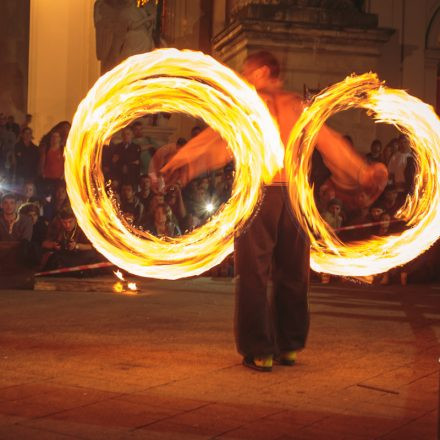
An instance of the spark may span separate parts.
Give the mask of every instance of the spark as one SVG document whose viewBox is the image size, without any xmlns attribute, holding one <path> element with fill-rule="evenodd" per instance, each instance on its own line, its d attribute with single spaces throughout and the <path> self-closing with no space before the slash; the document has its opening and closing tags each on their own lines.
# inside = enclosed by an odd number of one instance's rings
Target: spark
<svg viewBox="0 0 440 440">
<path fill-rule="evenodd" d="M 125 277 L 124 279 L 122 272 L 119 270 L 112 272 L 120 279 L 118 280 L 125 281 Z"/>
<path fill-rule="evenodd" d="M 207 203 L 205 207 L 206 212 L 211 213 L 214 211 L 215 207 L 213 203 Z"/>
<path fill-rule="evenodd" d="M 137 284 L 133 282 L 131 282 L 127 283 L 127 285 L 128 289 L 132 291 L 136 291 L 138 290 L 137 285 Z"/>
</svg>

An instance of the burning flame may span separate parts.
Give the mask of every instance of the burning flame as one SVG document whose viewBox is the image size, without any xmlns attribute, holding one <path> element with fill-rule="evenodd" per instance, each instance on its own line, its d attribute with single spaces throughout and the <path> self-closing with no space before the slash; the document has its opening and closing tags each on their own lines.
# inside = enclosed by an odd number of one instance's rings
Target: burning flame
<svg viewBox="0 0 440 440">
<path fill-rule="evenodd" d="M 137 0 L 137 4 L 139 8 L 140 7 L 145 5 L 150 1 L 148 0 Z M 155 0 L 155 4 L 157 5 L 159 1 L 160 0 Z"/>
<path fill-rule="evenodd" d="M 289 194 L 295 214 L 311 240 L 311 266 L 315 271 L 347 276 L 366 276 L 384 272 L 394 267 L 407 263 L 430 247 L 440 236 L 440 209 L 440 121 L 432 108 L 404 91 L 384 87 L 375 74 L 369 74 L 349 77 L 318 95 L 310 106 L 302 115 L 292 131 L 286 151 L 287 172 L 289 179 Z M 404 205 L 397 214 L 397 217 L 408 222 L 409 228 L 400 234 L 386 237 L 376 237 L 365 241 L 346 244 L 341 242 L 325 223 L 320 215 L 314 202 L 313 191 L 308 182 L 311 157 L 314 146 L 314 140 L 322 125 L 333 114 L 351 108 L 364 108 L 372 115 L 376 122 L 392 124 L 399 128 L 408 138 L 416 157 L 417 170 L 414 194 L 408 197 Z"/>
<path fill-rule="evenodd" d="M 128 289 L 132 291 L 137 291 L 138 289 L 136 283 L 132 282 L 129 282 L 127 285 Z"/>
<path fill-rule="evenodd" d="M 138 289 L 136 283 L 132 282 L 127 282 L 124 277 L 121 271 L 119 270 L 118 270 L 113 272 L 119 280 L 113 286 L 113 290 L 118 293 L 134 293 L 138 291 Z"/>
<path fill-rule="evenodd" d="M 160 49 L 152 52 L 131 57 L 100 78 L 79 106 L 74 117 L 65 152 L 65 175 L 69 197 L 80 226 L 98 251 L 113 263 L 131 273 L 146 277 L 173 279 L 197 275 L 218 264 L 233 251 L 234 235 L 253 213 L 261 195 L 261 181 L 268 182 L 283 164 L 284 152 L 278 129 L 265 105 L 256 92 L 230 69 L 210 57 L 199 52 Z M 173 238 L 160 238 L 132 228 L 116 210 L 106 191 L 101 166 L 102 149 L 112 135 L 138 117 L 156 112 L 180 112 L 201 118 L 225 139 L 235 156 L 236 164 L 236 176 L 230 200 L 203 226 L 181 237 Z"/>
<path fill-rule="evenodd" d="M 119 270 L 113 272 L 117 277 L 119 280 L 124 281 L 125 281 L 125 277 L 124 279 L 122 272 Z"/>
</svg>

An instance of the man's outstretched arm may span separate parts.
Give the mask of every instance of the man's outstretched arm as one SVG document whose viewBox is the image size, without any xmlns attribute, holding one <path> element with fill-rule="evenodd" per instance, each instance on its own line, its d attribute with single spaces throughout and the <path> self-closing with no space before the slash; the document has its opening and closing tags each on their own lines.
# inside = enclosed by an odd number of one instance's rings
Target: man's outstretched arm
<svg viewBox="0 0 440 440">
<path fill-rule="evenodd" d="M 200 174 L 220 168 L 225 165 L 233 159 L 233 155 L 223 138 L 215 131 L 211 128 L 207 128 L 198 135 L 186 143 L 171 159 L 161 170 L 167 183 L 172 184 L 178 181 L 184 186 Z"/>
</svg>

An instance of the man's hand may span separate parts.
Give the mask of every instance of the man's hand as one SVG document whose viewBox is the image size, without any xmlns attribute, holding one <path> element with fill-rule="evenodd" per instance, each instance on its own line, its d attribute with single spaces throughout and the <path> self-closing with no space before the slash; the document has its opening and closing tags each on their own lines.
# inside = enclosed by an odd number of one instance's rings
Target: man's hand
<svg viewBox="0 0 440 440">
<path fill-rule="evenodd" d="M 181 185 L 184 186 L 190 181 L 202 173 L 219 168 L 225 165 L 234 158 L 229 150 L 226 143 L 217 132 L 211 128 L 207 128 L 198 135 L 190 140 L 181 148 L 177 152 L 161 170 L 167 183 L 170 184 L 175 183 L 180 180 Z"/>
</svg>

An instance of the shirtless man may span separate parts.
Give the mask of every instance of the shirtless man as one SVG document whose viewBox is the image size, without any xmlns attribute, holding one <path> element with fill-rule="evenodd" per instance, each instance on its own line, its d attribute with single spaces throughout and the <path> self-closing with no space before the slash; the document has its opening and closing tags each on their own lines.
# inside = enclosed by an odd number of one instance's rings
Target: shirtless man
<svg viewBox="0 0 440 440">
<path fill-rule="evenodd" d="M 286 192 L 286 177 L 284 168 L 278 171 L 271 184 L 266 186 L 259 211 L 235 241 L 235 255 L 237 280 L 236 287 L 236 342 L 238 351 L 243 357 L 243 365 L 261 371 L 271 371 L 273 362 L 290 366 L 295 363 L 297 351 L 305 347 L 309 325 L 308 295 L 309 275 L 309 241 L 292 215 Z M 333 185 L 338 198 L 354 198 L 358 191 L 364 190 L 372 201 L 380 195 L 387 180 L 387 172 L 383 164 L 370 165 L 354 151 L 343 137 L 324 125 L 317 137 L 317 146 L 332 174 L 329 184 Z M 243 65 L 242 75 L 254 87 L 265 102 L 278 123 L 282 141 L 286 145 L 292 128 L 303 111 L 303 102 L 299 96 L 283 90 L 280 78 L 280 67 L 276 58 L 269 52 L 263 51 L 248 56 Z M 162 170 L 169 182 L 178 179 L 184 184 L 208 169 L 217 169 L 234 158 L 223 139 L 209 127 L 185 145 Z M 272 299 L 267 296 L 268 281 L 273 280 Z"/>
</svg>

